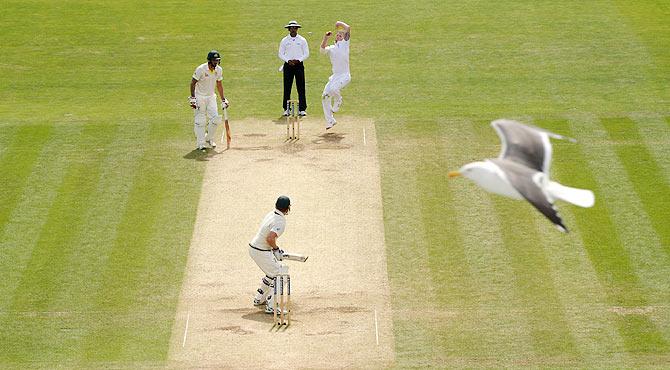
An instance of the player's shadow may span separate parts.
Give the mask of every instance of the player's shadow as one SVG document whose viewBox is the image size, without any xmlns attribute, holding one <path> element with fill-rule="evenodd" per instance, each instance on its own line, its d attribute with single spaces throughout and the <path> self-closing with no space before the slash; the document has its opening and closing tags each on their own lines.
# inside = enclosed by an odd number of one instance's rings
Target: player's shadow
<svg viewBox="0 0 670 370">
<path fill-rule="evenodd" d="M 261 145 L 259 146 L 255 146 L 239 147 L 235 147 L 231 148 L 231 150 L 244 151 L 265 151 L 272 150 L 272 147 L 268 145 Z"/>
<path fill-rule="evenodd" d="M 270 331 L 280 331 L 285 330 L 289 327 L 286 325 L 273 325 L 274 317 L 272 314 L 267 314 L 262 310 L 259 309 L 258 311 L 251 313 L 246 313 L 241 316 L 242 319 L 261 323 L 265 323 L 272 326 L 268 327 Z M 291 317 L 292 321 L 296 321 L 294 317 Z M 292 309 L 292 313 L 294 312 Z"/>
<path fill-rule="evenodd" d="M 287 117 L 282 115 L 279 118 L 272 120 L 272 122 L 278 125 L 286 125 L 287 123 Z"/>
<path fill-rule="evenodd" d="M 346 136 L 342 133 L 331 132 L 327 132 L 318 136 L 318 138 L 313 140 L 313 143 L 318 144 L 326 143 L 333 144 L 340 144 L 341 142 L 345 137 Z"/>
<path fill-rule="evenodd" d="M 327 149 L 344 150 L 352 148 L 352 144 L 344 143 L 343 142 L 347 134 L 332 132 L 327 132 L 320 135 L 316 138 L 312 140 L 312 143 L 315 144 L 315 149 Z"/>
<path fill-rule="evenodd" d="M 262 310 L 260 308 L 259 310 L 251 313 L 247 313 L 242 315 L 242 319 L 258 322 L 265 323 L 272 323 L 273 319 L 273 315 L 267 314 Z"/>
<path fill-rule="evenodd" d="M 222 154 L 229 149 L 225 148 L 219 151 L 212 149 L 207 149 L 203 151 L 195 149 L 188 153 L 183 156 L 184 159 L 199 161 L 207 161 L 216 156 Z"/>
</svg>

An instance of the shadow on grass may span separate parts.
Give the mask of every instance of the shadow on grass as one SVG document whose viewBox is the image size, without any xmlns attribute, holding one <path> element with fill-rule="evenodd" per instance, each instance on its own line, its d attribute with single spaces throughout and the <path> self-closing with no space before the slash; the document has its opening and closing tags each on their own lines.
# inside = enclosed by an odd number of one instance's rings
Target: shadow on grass
<svg viewBox="0 0 670 370">
<path fill-rule="evenodd" d="M 199 161 L 207 161 L 211 158 L 223 153 L 229 149 L 224 149 L 220 151 L 217 151 L 213 149 L 208 149 L 202 150 L 194 149 L 188 153 L 183 156 L 184 159 Z"/>
</svg>

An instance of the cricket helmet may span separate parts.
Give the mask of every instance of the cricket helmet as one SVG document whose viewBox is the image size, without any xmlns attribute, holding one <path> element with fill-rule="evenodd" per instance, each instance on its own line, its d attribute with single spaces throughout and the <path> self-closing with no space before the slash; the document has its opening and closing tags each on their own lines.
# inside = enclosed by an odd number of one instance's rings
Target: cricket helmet
<svg viewBox="0 0 670 370">
<path fill-rule="evenodd" d="M 207 60 L 209 61 L 217 59 L 221 59 L 219 52 L 217 50 L 213 50 L 209 52 L 207 56 Z"/>
<path fill-rule="evenodd" d="M 281 195 L 283 196 L 278 197 L 275 206 L 278 210 L 282 211 L 287 210 L 290 208 L 290 199 L 286 196 Z"/>
</svg>

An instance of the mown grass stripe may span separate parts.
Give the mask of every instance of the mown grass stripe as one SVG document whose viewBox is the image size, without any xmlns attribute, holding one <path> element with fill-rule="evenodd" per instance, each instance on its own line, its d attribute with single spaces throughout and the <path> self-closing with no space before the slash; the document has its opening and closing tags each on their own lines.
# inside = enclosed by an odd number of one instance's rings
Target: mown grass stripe
<svg viewBox="0 0 670 370">
<path fill-rule="evenodd" d="M 584 245 L 601 283 L 605 289 L 609 304 L 614 308 L 646 307 L 649 303 L 644 287 L 631 260 L 629 252 L 630 248 L 640 248 L 635 243 L 625 246 L 620 234 L 620 228 L 626 228 L 616 217 L 622 213 L 616 209 L 625 209 L 618 200 L 626 190 L 621 188 L 621 184 L 626 182 L 626 176 L 617 170 L 621 166 L 611 154 L 609 145 L 604 138 L 604 132 L 600 131 L 598 123 L 587 117 L 577 117 L 570 120 L 571 135 L 582 140 L 581 148 L 584 152 L 582 162 L 575 156 L 575 165 L 583 169 L 590 169 L 582 172 L 582 183 L 584 188 L 594 189 L 597 198 L 596 205 L 587 213 L 575 212 L 575 219 L 581 230 L 589 230 L 582 233 Z M 627 352 L 636 354 L 643 353 L 663 353 L 668 350 L 668 346 L 659 330 L 648 317 L 641 315 L 621 315 L 612 310 L 601 314 L 609 316 L 616 326 Z M 616 183 L 616 189 L 611 188 Z"/>
<path fill-rule="evenodd" d="M 437 306 L 454 314 L 453 318 L 443 322 L 435 328 L 436 339 L 433 345 L 437 345 L 442 356 L 467 357 L 476 357 L 481 355 L 477 346 L 484 338 L 474 328 L 474 317 L 476 313 L 476 295 L 469 266 L 466 261 L 462 235 L 459 231 L 456 212 L 452 205 L 454 194 L 450 191 L 446 171 L 448 154 L 443 138 L 439 135 L 422 139 L 422 147 L 428 150 L 417 162 L 417 192 L 422 195 L 420 205 L 421 214 L 425 237 L 425 242 L 429 257 L 430 275 L 437 292 Z M 426 125 L 432 125 L 437 133 L 444 122 L 427 122 Z"/>
<path fill-rule="evenodd" d="M 106 265 L 101 268 L 102 287 L 95 301 L 95 308 L 111 310 L 113 316 L 123 315 L 132 312 L 132 308 L 138 306 L 137 287 L 139 283 L 139 275 L 150 261 L 147 253 L 150 236 L 154 231 L 158 212 L 162 204 L 163 195 L 161 191 L 166 180 L 152 168 L 147 159 L 143 157 L 141 166 L 134 179 L 128 201 L 118 227 L 116 237 Z M 88 334 L 84 343 L 86 360 L 112 361 L 122 358 L 121 352 L 126 341 L 132 340 L 132 327 L 119 326 L 112 322 L 106 322 L 95 328 Z M 148 203 L 140 201 L 145 197 L 151 197 L 152 202 Z"/>
<path fill-rule="evenodd" d="M 477 334 L 481 341 L 475 348 L 464 349 L 465 353 L 470 355 L 471 364 L 495 362 L 512 364 L 526 360 L 525 356 L 516 354 L 533 352 L 531 340 L 527 334 L 529 329 L 527 320 L 520 310 L 521 303 L 514 292 L 513 274 L 508 255 L 501 239 L 500 221 L 493 210 L 492 197 L 472 183 L 464 179 L 457 178 L 448 180 L 449 189 L 452 194 L 452 202 L 465 256 L 471 275 L 475 304 L 468 323 Z M 495 135 L 486 122 L 476 122 L 453 120 L 443 123 L 441 128 L 442 138 L 447 149 L 445 171 L 459 169 L 463 164 L 491 156 L 496 152 Z"/>
<path fill-rule="evenodd" d="M 417 179 L 417 192 L 422 195 L 419 207 L 421 213 L 425 236 L 424 240 L 428 251 L 429 263 L 433 284 L 439 288 L 436 294 L 440 303 L 448 304 L 458 302 L 462 305 L 470 306 L 473 295 L 470 272 L 465 260 L 461 233 L 459 231 L 455 211 L 451 205 L 454 195 L 450 190 L 446 171 L 448 154 L 441 135 L 423 140 L 422 146 L 428 149 L 427 154 L 422 156 L 418 161 L 416 173 Z M 439 132 L 439 128 L 435 125 L 435 131 Z"/>
<path fill-rule="evenodd" d="M 57 323 L 51 322 L 46 325 L 37 321 L 17 316 L 18 311 L 61 311 L 70 308 L 56 306 L 53 299 L 62 286 L 78 283 L 62 273 L 67 269 L 68 258 L 72 252 L 73 237 L 79 232 L 83 221 L 81 216 L 92 197 L 97 180 L 100 159 L 104 152 L 104 147 L 108 137 L 112 137 L 116 127 L 109 125 L 100 126 L 91 124 L 86 126 L 82 131 L 79 144 L 72 147 L 72 151 L 68 153 L 70 162 L 44 224 L 24 270 L 19 284 L 13 293 L 8 319 L 11 328 L 16 334 L 12 341 L 16 347 L 24 347 L 12 354 L 22 361 L 30 360 L 29 354 L 37 352 L 44 356 L 62 357 L 68 351 L 67 346 L 62 346 L 62 340 L 72 340 L 68 334 L 57 327 Z"/>
<path fill-rule="evenodd" d="M 16 205 L 19 201 L 26 183 L 27 179 L 32 172 L 41 151 L 42 147 L 52 134 L 52 127 L 49 125 L 24 125 L 17 129 L 12 141 L 2 153 L 0 157 L 0 178 L 2 185 L 2 191 L 0 191 L 0 235 L 2 235 L 4 229 Z"/>
<path fill-rule="evenodd" d="M 79 134 L 81 126 L 63 126 L 55 128 L 53 138 L 42 147 L 38 158 L 32 172 L 28 177 L 19 200 L 6 225 L 4 231 L 0 236 L 0 243 L 2 250 L 0 257 L 0 265 L 2 269 L 3 284 L 0 284 L 0 309 L 4 311 L 10 310 L 14 292 L 20 282 L 23 271 L 39 238 L 39 234 L 34 230 L 41 230 L 47 220 L 49 210 L 55 198 L 64 176 L 64 170 L 68 164 L 68 159 L 61 154 L 69 148 L 71 139 Z"/>
<path fill-rule="evenodd" d="M 651 223 L 639 201 L 633 185 L 628 178 L 626 172 L 618 158 L 605 128 L 601 126 L 599 120 L 591 116 L 585 116 L 576 120 L 571 120 L 571 129 L 575 130 L 581 128 L 581 146 L 589 156 L 588 163 L 598 175 L 593 177 L 597 181 L 601 194 L 596 195 L 597 202 L 613 210 L 610 214 L 610 218 L 618 233 L 618 239 L 622 248 L 628 257 L 625 262 L 630 265 L 644 288 L 645 296 L 653 302 L 659 302 L 670 299 L 670 289 L 665 288 L 668 284 L 666 276 L 670 276 L 670 271 L 667 261 L 663 258 L 665 254 L 660 240 L 654 231 Z"/>
<path fill-rule="evenodd" d="M 564 234 L 538 224 L 543 247 L 547 252 L 550 273 L 557 289 L 557 293 L 562 305 L 565 309 L 565 315 L 577 348 L 584 361 L 583 366 L 607 366 L 620 367 L 630 360 L 625 351 L 624 345 L 616 327 L 612 325 L 608 315 L 602 315 L 610 306 L 604 289 L 585 249 L 582 234 L 591 231 L 581 229 L 575 214 L 583 214 L 586 218 L 592 210 L 580 208 L 558 200 L 557 207 L 565 223 L 570 229 L 570 234 Z M 585 187 L 589 185 L 583 183 L 583 176 L 585 159 L 578 144 L 562 140 L 552 140 L 553 148 L 553 159 L 550 173 L 552 180 L 573 187 Z M 566 134 L 570 132 L 568 120 L 562 119 L 543 119 L 534 123 L 538 126 L 560 134 Z"/>
<path fill-rule="evenodd" d="M 382 175 L 382 194 L 384 198 L 384 203 L 390 205 L 384 208 L 384 216 L 386 245 L 388 250 L 387 257 L 390 266 L 397 266 L 397 268 L 389 268 L 389 277 L 394 288 L 391 290 L 398 307 L 409 308 L 421 307 L 426 302 L 434 302 L 436 293 L 430 279 L 425 278 L 430 275 L 428 252 L 420 246 L 425 237 L 421 224 L 420 203 L 419 193 L 398 191 L 401 189 L 392 187 L 384 180 L 389 178 Z M 408 188 L 414 189 L 418 188 L 416 169 L 413 165 L 414 159 L 407 156 L 394 157 L 390 153 L 385 160 L 407 162 L 406 166 L 399 165 L 392 175 L 395 180 L 402 179 Z M 401 153 L 415 145 L 419 145 L 419 141 L 411 140 L 405 140 L 402 144 L 384 143 L 383 147 Z M 406 230 L 416 230 L 408 234 Z"/>
<path fill-rule="evenodd" d="M 83 216 L 89 203 L 94 201 L 94 192 L 98 181 L 101 161 L 105 154 L 104 148 L 116 131 L 116 126 L 88 124 L 83 130 L 79 145 L 71 155 L 71 162 L 57 196 L 50 210 L 48 221 L 40 231 L 40 237 L 25 271 L 22 282 L 15 293 L 12 309 L 17 310 L 31 309 L 36 310 L 54 309 L 52 299 L 61 284 L 69 284 L 61 274 L 67 267 L 68 258 L 72 251 L 72 240 L 80 232 L 84 221 Z"/>
<path fill-rule="evenodd" d="M 15 125 L 4 125 L 0 124 L 0 159 L 1 161 L 5 153 L 6 153 L 11 142 L 13 141 L 14 137 L 21 126 Z M 3 179 L 3 183 L 8 180 Z"/>
<path fill-rule="evenodd" d="M 670 186 L 660 174 L 664 173 L 647 148 L 634 121 L 627 117 L 602 118 L 602 125 L 608 134 L 615 152 L 627 175 L 656 234 L 661 240 L 668 261 L 670 262 Z"/>
<path fill-rule="evenodd" d="M 630 261 L 637 274 L 651 304 L 664 304 L 670 300 L 670 265 L 662 240 L 656 233 L 651 220 L 643 206 L 632 182 L 628 177 L 628 173 L 616 154 L 616 148 L 619 144 L 610 138 L 605 127 L 601 126 L 600 122 L 595 120 L 591 123 L 599 129 L 592 131 L 595 136 L 588 144 L 600 153 L 598 157 L 602 163 L 598 179 L 609 204 L 615 209 L 626 210 L 612 213 L 612 218 L 617 228 L 623 245 L 630 257 Z"/>
<path fill-rule="evenodd" d="M 407 192 L 402 189 L 414 189 L 418 188 L 416 169 L 411 149 L 422 143 L 414 137 L 399 141 L 388 141 L 378 136 L 380 152 L 385 154 L 380 155 L 382 195 L 384 204 L 389 205 L 383 209 L 385 228 L 385 241 L 387 249 L 388 271 L 394 305 L 399 309 L 408 309 L 423 308 L 426 302 L 435 302 L 436 292 L 431 280 L 425 278 L 430 275 L 428 252 L 421 246 L 426 237 L 421 222 L 421 216 L 419 210 L 420 194 L 416 192 Z M 397 181 L 402 181 L 404 186 L 397 186 Z M 392 173 L 384 173 L 390 168 L 394 169 Z M 407 234 L 407 230 L 414 231 Z M 393 178 L 393 182 L 388 181 Z"/>
<path fill-rule="evenodd" d="M 144 328 L 134 328 L 136 337 L 149 330 L 152 335 L 139 345 L 124 346 L 124 355 L 131 358 L 168 359 L 169 342 L 177 315 L 175 314 L 181 291 L 181 285 L 174 284 L 174 276 L 183 276 L 197 213 L 198 201 L 201 195 L 203 177 L 205 168 L 204 164 L 194 166 L 192 160 L 185 160 L 179 155 L 180 160 L 175 160 L 171 153 L 159 154 L 163 159 L 156 163 L 156 169 L 165 180 L 157 185 L 165 187 L 161 191 L 167 195 L 158 209 L 157 222 L 148 244 L 148 253 L 151 261 L 140 274 L 137 290 L 140 308 L 147 308 L 155 313 L 155 320 L 144 322 Z M 173 137 L 176 127 L 167 127 L 161 121 L 151 125 L 155 138 L 154 146 L 160 148 Z M 145 343 L 157 343 L 155 350 L 149 353 L 143 348 Z M 180 220 L 180 222 L 169 222 L 165 220 Z"/>
<path fill-rule="evenodd" d="M 535 355 L 541 358 L 556 358 L 568 363 L 580 361 L 579 355 L 565 316 L 565 310 L 557 294 L 557 289 L 550 274 L 550 268 L 537 228 L 555 231 L 553 224 L 526 202 L 513 200 L 493 195 L 492 210 L 500 222 L 500 234 L 513 274 L 514 291 L 528 317 L 528 334 L 531 339 Z M 478 125 L 477 135 L 482 135 L 482 141 L 486 140 L 489 144 L 495 141 L 495 152 L 488 157 L 496 157 L 500 148 L 500 140 L 488 123 Z"/>
<path fill-rule="evenodd" d="M 131 188 L 130 184 L 137 170 L 139 159 L 145 149 L 137 143 L 144 130 L 140 128 L 127 127 L 116 132 L 116 136 L 105 138 L 110 141 L 109 150 L 105 150 L 105 156 L 101 160 L 99 175 L 96 181 L 95 195 L 82 211 L 82 225 L 78 234 L 74 236 L 71 242 L 71 251 L 64 274 L 77 281 L 83 281 L 87 284 L 68 284 L 63 286 L 54 298 L 55 305 L 85 311 L 94 310 L 93 301 L 102 285 L 100 271 L 106 266 L 108 255 L 117 234 L 117 227 L 128 199 L 128 194 Z"/>
<path fill-rule="evenodd" d="M 95 361 L 149 361 L 164 358 L 167 352 L 167 341 L 164 346 L 148 345 L 162 339 L 169 340 L 169 331 L 174 315 L 176 289 L 170 306 L 170 300 L 152 300 L 163 292 L 162 286 L 172 284 L 152 277 L 149 282 L 143 282 L 148 270 L 155 269 L 154 263 L 160 260 L 160 255 L 173 248 L 182 248 L 181 258 L 168 262 L 168 266 L 183 267 L 187 244 L 169 246 L 162 243 L 163 237 L 158 235 L 161 225 L 167 225 L 165 232 L 173 231 L 171 218 L 161 213 L 168 201 L 175 196 L 171 188 L 175 183 L 175 178 L 169 177 L 169 163 L 157 164 L 155 154 L 150 150 L 146 150 L 143 154 L 132 182 L 126 205 L 116 231 L 116 235 L 105 265 L 100 268 L 101 288 L 94 300 L 94 307 L 98 310 L 109 310 L 111 317 L 128 317 L 132 320 L 120 323 L 109 320 L 95 323 L 82 339 L 81 346 L 82 360 L 86 362 Z M 164 129 L 155 124 L 150 127 L 154 140 L 159 140 Z M 141 312 L 148 307 L 153 308 L 153 319 L 143 320 Z M 144 284 L 152 285 L 155 291 L 149 299 L 143 295 Z M 164 328 L 157 330 L 167 323 L 167 336 Z M 169 270 L 173 275 L 181 271 Z M 147 307 L 147 299 L 153 304 Z M 157 248 L 151 247 L 158 242 Z M 185 207 L 186 211 L 193 208 Z M 177 198 L 181 200 L 189 198 Z"/>
<path fill-rule="evenodd" d="M 501 222 L 501 237 L 508 253 L 514 274 L 515 289 L 528 316 L 530 335 L 532 339 L 534 350 L 537 355 L 544 357 L 562 356 L 566 364 L 578 364 L 579 355 L 575 348 L 574 340 L 568 326 L 563 306 L 558 298 L 554 282 L 550 275 L 549 266 L 542 243 L 537 231 L 539 222 L 545 222 L 543 227 L 547 229 L 554 228 L 533 208 L 524 202 L 498 198 L 493 202 L 494 210 Z"/>
<path fill-rule="evenodd" d="M 33 336 L 41 336 L 46 327 L 45 323 L 29 313 L 18 313 L 10 310 L 16 288 L 21 282 L 23 271 L 29 261 L 33 250 L 41 235 L 35 230 L 41 230 L 47 221 L 49 212 L 61 184 L 68 164 L 68 158 L 62 154 L 72 149 L 71 143 L 72 137 L 78 137 L 81 130 L 81 125 L 55 127 L 52 139 L 47 142 L 42 149 L 36 165 L 29 177 L 20 199 L 6 226 L 4 235 L 0 239 L 3 251 L 0 257 L 3 282 L 0 286 L 0 308 L 4 312 L 0 317 L 0 344 L 0 363 L 7 361 L 22 362 L 28 359 L 35 361 L 49 357 L 44 350 L 36 352 L 36 348 L 31 345 Z"/>
<path fill-rule="evenodd" d="M 385 226 L 385 238 L 394 321 L 395 350 L 398 363 L 408 365 L 418 362 L 432 363 L 435 353 L 431 346 L 434 342 L 435 332 L 427 322 L 421 313 L 428 308 L 437 307 L 442 310 L 437 297 L 441 288 L 435 285 L 431 278 L 430 259 L 426 239 L 428 230 L 423 227 L 421 209 L 421 194 L 415 191 L 406 192 L 402 189 L 417 189 L 419 185 L 419 177 L 414 148 L 423 145 L 421 138 L 411 135 L 405 136 L 404 140 L 391 140 L 380 134 L 378 141 L 383 202 L 387 205 L 383 210 Z M 390 168 L 394 169 L 392 173 L 386 172 Z M 397 185 L 400 180 L 403 186 Z"/>
<path fill-rule="evenodd" d="M 661 116 L 653 115 L 651 116 L 639 114 L 635 114 L 630 117 L 636 122 L 641 137 L 645 145 L 662 171 L 659 175 L 665 179 L 666 184 L 670 184 L 670 127 L 666 124 Z"/>
</svg>

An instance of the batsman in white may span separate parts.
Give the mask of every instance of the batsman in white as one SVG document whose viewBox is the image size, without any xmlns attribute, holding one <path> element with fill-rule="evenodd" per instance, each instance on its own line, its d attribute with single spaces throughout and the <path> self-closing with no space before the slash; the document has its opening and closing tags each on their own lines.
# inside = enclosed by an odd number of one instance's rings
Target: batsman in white
<svg viewBox="0 0 670 370">
<path fill-rule="evenodd" d="M 249 253 L 251 257 L 265 274 L 258 289 L 253 301 L 254 305 L 259 306 L 265 305 L 265 312 L 269 314 L 274 313 L 272 292 L 274 287 L 274 281 L 276 276 L 281 273 L 288 273 L 288 266 L 279 263 L 283 260 L 283 252 L 277 244 L 277 239 L 284 233 L 286 226 L 285 216 L 290 212 L 290 199 L 285 196 L 280 196 L 276 201 L 274 210 L 268 213 L 263 219 L 256 235 L 249 244 Z"/>
<path fill-rule="evenodd" d="M 351 79 L 349 64 L 349 50 L 350 26 L 342 21 L 337 21 L 335 25 L 336 30 L 335 43 L 327 47 L 328 40 L 332 33 L 331 31 L 326 32 L 320 47 L 320 53 L 329 55 L 332 66 L 332 74 L 324 89 L 322 96 L 322 102 L 324 114 L 327 123 L 326 130 L 332 128 L 336 123 L 333 113 L 338 111 L 342 103 L 341 90 L 350 83 Z"/>
<path fill-rule="evenodd" d="M 214 138 L 217 126 L 221 123 L 222 119 L 218 112 L 216 97 L 215 92 L 215 86 L 221 100 L 222 109 L 226 109 L 229 105 L 228 101 L 225 97 L 222 84 L 222 69 L 220 65 L 221 59 L 219 52 L 214 49 L 207 54 L 207 62 L 200 65 L 196 68 L 193 74 L 190 86 L 190 91 L 189 104 L 195 111 L 195 125 L 194 129 L 197 145 L 196 149 L 204 151 L 206 148 L 206 144 L 213 148 L 217 147 Z"/>
</svg>

